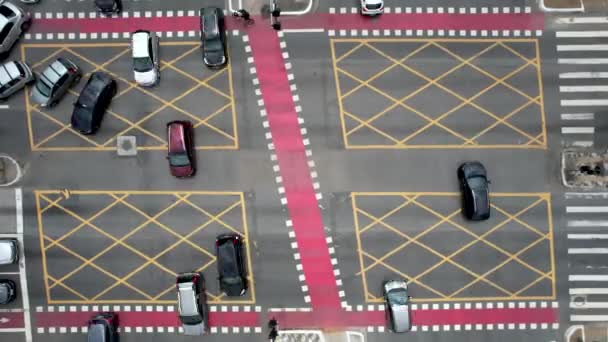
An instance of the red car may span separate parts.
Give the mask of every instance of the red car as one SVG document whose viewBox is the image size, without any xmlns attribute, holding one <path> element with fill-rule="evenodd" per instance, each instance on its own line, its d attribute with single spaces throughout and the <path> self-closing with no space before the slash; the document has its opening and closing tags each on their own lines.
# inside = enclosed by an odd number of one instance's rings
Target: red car
<svg viewBox="0 0 608 342">
<path fill-rule="evenodd" d="M 192 176 L 195 172 L 195 167 L 193 150 L 192 125 L 189 121 L 172 121 L 167 124 L 168 158 L 171 175 L 179 178 Z"/>
</svg>

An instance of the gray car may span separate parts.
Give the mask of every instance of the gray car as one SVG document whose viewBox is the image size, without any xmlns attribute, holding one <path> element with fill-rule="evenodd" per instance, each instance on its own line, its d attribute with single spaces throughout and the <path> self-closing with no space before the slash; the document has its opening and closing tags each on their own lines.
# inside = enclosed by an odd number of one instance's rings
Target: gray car
<svg viewBox="0 0 608 342">
<path fill-rule="evenodd" d="M 19 61 L 12 61 L 0 65 L 0 100 L 6 100 L 11 95 L 17 91 L 25 87 L 26 84 L 29 84 L 35 81 L 33 73 L 28 65 Z"/>
<path fill-rule="evenodd" d="M 0 265 L 7 265 L 17 263 L 19 256 L 18 240 L 9 238 L 0 239 Z"/>
<path fill-rule="evenodd" d="M 185 335 L 201 335 L 205 333 L 207 316 L 206 311 L 204 286 L 201 274 L 196 272 L 190 273 L 182 273 L 177 276 L 178 304 L 178 308 L 179 318 L 182 324 L 183 330 Z"/>
<path fill-rule="evenodd" d="M 31 100 L 43 107 L 53 107 L 65 94 L 69 88 L 80 80 L 81 76 L 81 72 L 77 65 L 65 58 L 58 58 L 45 69 L 39 76 L 31 92 Z"/>
<path fill-rule="evenodd" d="M 410 331 L 411 327 L 410 302 L 410 296 L 409 298 L 407 283 L 401 280 L 392 280 L 385 283 L 383 287 L 384 299 L 385 297 L 386 310 L 389 317 L 390 328 L 394 332 L 398 333 Z"/>
<path fill-rule="evenodd" d="M 17 6 L 7 1 L 0 3 L 0 58 L 3 59 L 7 57 L 11 49 L 23 33 L 28 30 L 31 25 L 31 18 L 30 14 L 25 12 Z"/>
<path fill-rule="evenodd" d="M 0 304 L 5 305 L 3 304 L 8 304 L 14 300 L 16 296 L 16 285 L 14 281 L 7 279 L 3 279 L 1 280 L 0 281 Z"/>
</svg>

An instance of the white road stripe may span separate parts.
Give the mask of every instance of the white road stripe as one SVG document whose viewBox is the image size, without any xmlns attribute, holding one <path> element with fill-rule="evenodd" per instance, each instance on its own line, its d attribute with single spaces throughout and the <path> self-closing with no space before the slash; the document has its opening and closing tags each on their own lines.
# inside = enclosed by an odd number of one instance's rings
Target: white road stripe
<svg viewBox="0 0 608 342">
<path fill-rule="evenodd" d="M 572 295 L 577 295 L 598 294 L 608 294 L 608 288 L 573 288 L 569 289 L 569 294 Z"/>
<path fill-rule="evenodd" d="M 569 275 L 569 281 L 608 281 L 608 275 Z"/>
<path fill-rule="evenodd" d="M 20 274 L 20 272 L 0 272 L 0 275 L 16 275 Z"/>
<path fill-rule="evenodd" d="M 567 206 L 566 209 L 566 213 L 604 213 L 608 212 L 608 206 Z"/>
<path fill-rule="evenodd" d="M 0 328 L 0 333 L 6 332 L 9 333 L 18 332 L 22 332 L 27 331 L 23 328 L 2 328 L 1 330 Z"/>
<path fill-rule="evenodd" d="M 600 64 L 608 64 L 608 58 L 558 58 L 558 64 L 571 64 L 582 65 L 595 64 L 593 65 Z"/>
<path fill-rule="evenodd" d="M 608 302 L 592 302 L 578 303 L 570 302 L 570 308 L 577 309 L 603 309 L 608 308 Z"/>
<path fill-rule="evenodd" d="M 557 45 L 557 51 L 608 51 L 608 44 L 572 44 L 570 45 Z"/>
<path fill-rule="evenodd" d="M 608 23 L 608 17 L 561 17 L 555 19 L 555 23 L 560 24 L 595 24 Z"/>
<path fill-rule="evenodd" d="M 6 104 L 1 104 L 0 107 L 0 109 L 6 109 L 10 108 L 10 106 Z"/>
<path fill-rule="evenodd" d="M 587 38 L 604 37 L 608 37 L 608 31 L 557 31 L 556 33 L 556 37 L 559 38 Z"/>
<path fill-rule="evenodd" d="M 594 113 L 562 113 L 561 115 L 561 119 L 564 120 L 594 120 Z"/>
<path fill-rule="evenodd" d="M 608 248 L 568 248 L 568 254 L 608 254 Z"/>
<path fill-rule="evenodd" d="M 567 226 L 570 227 L 608 227 L 608 221 L 606 220 L 570 220 L 568 221 L 567 222 Z"/>
<path fill-rule="evenodd" d="M 559 86 L 560 92 L 608 92 L 608 86 L 600 86 L 585 85 L 581 86 Z"/>
<path fill-rule="evenodd" d="M 21 188 L 15 189 L 16 213 L 16 229 L 20 246 L 20 259 L 19 264 L 21 292 L 22 304 L 24 312 L 24 318 L 25 338 L 26 342 L 32 342 L 32 329 L 30 313 L 29 294 L 28 290 L 26 273 L 25 248 L 23 236 L 23 194 Z"/>
<path fill-rule="evenodd" d="M 608 239 L 608 234 L 569 234 L 568 233 L 567 238 L 573 240 L 585 240 L 604 239 Z"/>
<path fill-rule="evenodd" d="M 311 28 L 307 29 L 285 29 L 281 30 L 282 32 L 291 33 L 310 33 L 319 32 L 323 32 L 326 30 L 323 28 Z"/>
<path fill-rule="evenodd" d="M 559 76 L 560 79 L 576 79 L 580 78 L 583 79 L 604 78 L 608 78 L 608 72 L 595 72 L 591 71 L 593 72 L 576 72 L 560 73 Z"/>
<path fill-rule="evenodd" d="M 594 127 L 562 127 L 561 130 L 562 134 L 593 134 L 594 132 Z"/>
<path fill-rule="evenodd" d="M 594 141 L 575 141 L 571 143 L 571 146 L 580 147 L 592 147 L 594 143 L 592 142 Z"/>
<path fill-rule="evenodd" d="M 608 315 L 571 315 L 570 317 L 570 321 L 575 322 L 599 322 L 608 321 Z"/>
<path fill-rule="evenodd" d="M 561 100 L 560 102 L 561 106 L 604 106 L 608 105 L 608 99 L 581 99 L 579 100 Z"/>
</svg>

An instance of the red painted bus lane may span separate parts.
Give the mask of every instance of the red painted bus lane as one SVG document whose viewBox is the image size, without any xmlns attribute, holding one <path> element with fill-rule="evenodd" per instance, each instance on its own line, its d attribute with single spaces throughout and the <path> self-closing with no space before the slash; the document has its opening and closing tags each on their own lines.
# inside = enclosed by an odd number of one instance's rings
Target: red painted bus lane
<svg viewBox="0 0 608 342">
<path fill-rule="evenodd" d="M 558 310 L 553 308 L 506 308 L 502 309 L 450 309 L 428 310 L 412 310 L 412 324 L 416 326 L 451 325 L 500 324 L 552 324 L 558 322 Z M 382 326 L 386 324 L 386 315 L 384 311 L 344 311 L 338 315 L 327 313 L 332 317 L 340 317 L 339 320 L 332 320 L 329 324 L 322 310 L 311 312 L 293 312 L 272 314 L 280 323 L 283 328 L 299 329 L 310 328 L 333 328 L 337 329 L 351 327 Z"/>
<path fill-rule="evenodd" d="M 118 316 L 119 326 L 124 327 L 177 327 L 181 325 L 176 312 L 144 312 L 125 311 L 117 312 Z M 86 326 L 88 321 L 94 314 L 93 312 L 42 312 L 36 314 L 36 326 L 42 328 L 59 327 Z M 208 320 L 209 326 L 246 327 L 255 327 L 260 325 L 258 312 L 210 312 Z"/>
<path fill-rule="evenodd" d="M 313 186 L 301 133 L 277 33 L 266 26 L 259 26 L 249 31 L 249 37 L 260 87 L 275 150 L 285 190 L 289 215 L 292 222 L 301 262 L 313 309 L 332 308 L 337 315 L 341 306 L 327 244 L 320 211 Z"/>
<path fill-rule="evenodd" d="M 284 29 L 296 29 L 319 28 L 330 30 L 349 29 L 374 29 L 451 30 L 544 30 L 544 14 L 392 14 L 385 14 L 377 18 L 370 18 L 355 14 L 335 14 L 319 13 L 299 17 L 285 18 L 282 23 Z M 115 33 L 130 32 L 140 29 L 148 29 L 160 32 L 170 32 L 199 30 L 199 20 L 197 16 L 185 16 L 181 17 L 117 18 L 87 18 L 35 19 L 29 33 Z M 245 29 L 241 22 L 228 17 L 226 21 L 228 29 Z M 267 26 L 267 19 L 256 17 L 257 25 Z"/>
</svg>

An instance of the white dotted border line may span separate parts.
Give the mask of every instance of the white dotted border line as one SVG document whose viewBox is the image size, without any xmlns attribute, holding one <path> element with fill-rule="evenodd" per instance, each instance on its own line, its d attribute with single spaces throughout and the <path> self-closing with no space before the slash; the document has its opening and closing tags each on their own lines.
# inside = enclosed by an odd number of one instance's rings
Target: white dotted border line
<svg viewBox="0 0 608 342">
<path fill-rule="evenodd" d="M 366 37 L 370 36 L 377 37 L 399 37 L 420 36 L 431 37 L 435 36 L 440 37 L 498 37 L 528 37 L 535 36 L 539 37 L 543 35 L 543 30 L 456 30 L 452 29 L 448 30 L 441 29 L 437 30 L 408 29 L 404 30 L 399 29 L 395 30 L 386 29 L 382 30 L 377 29 L 373 30 L 362 30 L 352 29 L 350 30 L 343 29 L 339 30 L 327 30 L 329 36 L 341 36 L 358 37 L 356 36 Z"/>
<path fill-rule="evenodd" d="M 170 312 L 175 312 L 175 305 L 70 305 L 68 306 L 37 306 L 35 311 L 39 313 L 46 312 L 90 312 L 94 313 L 99 312 Z M 242 306 L 230 305 L 209 305 L 209 312 L 261 312 L 261 306 L 256 306 L 246 305 Z"/>
<path fill-rule="evenodd" d="M 550 329 L 557 330 L 559 329 L 559 323 L 532 323 L 528 324 L 522 323 L 508 323 L 502 324 L 461 324 L 451 325 L 411 326 L 411 332 L 427 332 L 450 331 L 469 331 L 476 330 L 474 331 L 487 330 L 546 330 Z M 385 326 L 367 326 L 367 332 L 371 333 L 373 332 L 377 332 L 381 333 L 386 331 Z"/>
<path fill-rule="evenodd" d="M 130 18 L 146 18 L 177 17 L 198 17 L 198 11 L 194 10 L 190 10 L 186 11 L 182 10 L 175 11 L 171 10 L 158 10 L 156 11 L 124 11 L 119 14 L 114 14 L 110 17 L 107 17 L 96 12 L 39 12 L 30 13 L 34 19 L 95 19 L 100 18 L 104 19 L 108 18 L 121 18 L 125 19 Z M 228 10 L 223 10 L 225 16 L 228 14 Z"/>
<path fill-rule="evenodd" d="M 136 327 L 122 327 L 118 326 L 117 331 L 123 333 L 177 333 L 175 332 L 183 333 L 183 328 L 181 327 Z M 214 334 L 243 333 L 262 333 L 262 327 L 233 327 L 215 326 L 209 328 L 209 333 Z M 50 327 L 46 328 L 40 327 L 37 328 L 37 333 L 42 334 L 46 333 L 51 334 L 60 333 L 58 334 L 73 333 L 87 333 L 89 327 L 85 326 L 72 326 L 70 327 Z"/>
<path fill-rule="evenodd" d="M 91 33 L 34 33 L 36 34 L 27 33 L 24 35 L 24 39 L 29 40 L 52 40 L 56 39 L 61 40 L 67 39 L 68 40 L 75 40 L 98 39 L 104 40 L 109 39 L 130 39 L 132 32 L 95 32 Z M 159 31 L 155 33 L 161 38 L 187 38 L 200 37 L 200 31 L 192 30 L 188 31 Z M 227 31 L 227 34 L 232 33 L 233 36 L 240 36 L 240 30 L 233 30 L 231 31 Z"/>
<path fill-rule="evenodd" d="M 543 308 L 558 308 L 560 304 L 556 301 L 526 302 L 521 301 L 519 302 L 482 302 L 444 303 L 425 303 L 419 304 L 417 303 L 411 304 L 411 310 L 450 310 L 454 309 L 458 310 L 463 309 L 467 310 L 480 309 L 523 309 L 527 308 L 532 309 Z M 371 304 L 367 305 L 348 306 L 345 311 L 385 311 L 385 304 L 378 304 L 376 305 Z"/>
<path fill-rule="evenodd" d="M 417 14 L 445 14 L 443 13 L 452 14 L 518 14 L 525 13 L 527 14 L 532 12 L 532 7 L 479 7 L 481 8 L 473 7 L 446 7 L 448 8 L 440 7 L 385 7 L 383 12 L 388 14 L 392 13 L 399 14 L 403 13 L 410 14 L 414 13 Z M 341 8 L 329 7 L 329 14 L 354 14 L 359 13 L 360 8 L 356 7 L 339 7 Z"/>
</svg>

